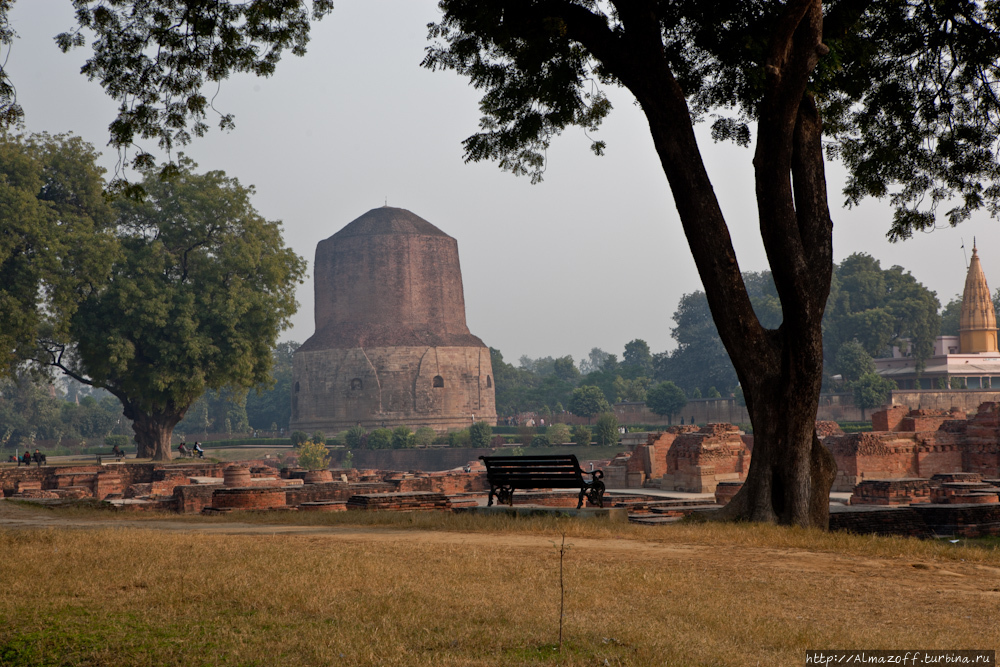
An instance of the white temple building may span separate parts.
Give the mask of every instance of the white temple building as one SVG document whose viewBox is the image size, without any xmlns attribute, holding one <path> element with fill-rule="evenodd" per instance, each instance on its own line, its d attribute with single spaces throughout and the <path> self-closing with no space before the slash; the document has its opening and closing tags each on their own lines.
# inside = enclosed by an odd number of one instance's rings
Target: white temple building
<svg viewBox="0 0 1000 667">
<path fill-rule="evenodd" d="M 876 372 L 895 381 L 899 389 L 968 389 L 972 390 L 995 389 L 1000 390 L 1000 350 L 998 350 L 996 317 L 990 293 L 977 251 L 974 246 L 963 293 L 959 332 L 959 336 L 938 336 L 933 355 L 926 360 L 922 373 L 917 374 L 917 360 L 897 348 L 893 348 L 893 357 L 875 359 Z"/>
</svg>

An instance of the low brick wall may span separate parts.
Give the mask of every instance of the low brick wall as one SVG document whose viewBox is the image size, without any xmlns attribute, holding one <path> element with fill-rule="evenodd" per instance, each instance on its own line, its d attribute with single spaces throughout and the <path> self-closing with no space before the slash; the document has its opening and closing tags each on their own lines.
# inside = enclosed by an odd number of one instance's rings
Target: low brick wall
<svg viewBox="0 0 1000 667">
<path fill-rule="evenodd" d="M 29 467 L 5 466 L 0 468 L 0 488 L 5 496 L 10 496 L 17 492 L 18 483 L 22 481 L 40 481 L 42 489 L 50 490 L 69 486 L 64 479 L 72 477 L 92 488 L 98 474 L 115 473 L 120 480 L 121 488 L 126 489 L 133 484 L 153 482 L 154 463 L 124 463 L 106 466 L 93 465 L 79 466 L 55 466 Z M 60 477 L 64 480 L 60 486 Z"/>
<path fill-rule="evenodd" d="M 199 513 L 204 509 L 211 506 L 214 492 L 218 489 L 224 488 L 221 484 L 217 485 L 192 485 L 176 486 L 173 491 L 173 496 L 176 502 L 176 511 L 183 513 Z"/>
<path fill-rule="evenodd" d="M 297 506 L 306 502 L 339 501 L 348 501 L 351 496 L 359 494 L 384 493 L 390 493 L 397 490 L 395 485 L 384 483 L 369 483 L 349 484 L 342 482 L 333 482 L 329 483 L 302 485 L 285 489 L 286 505 L 291 506 Z"/>
<path fill-rule="evenodd" d="M 212 507 L 219 509 L 236 509 L 241 510 L 274 509 L 286 507 L 285 489 L 278 487 L 264 487 L 262 488 L 219 488 L 212 495 Z"/>
<path fill-rule="evenodd" d="M 902 507 L 853 507 L 831 508 L 830 519 L 830 529 L 864 534 L 901 535 L 924 538 L 939 536 L 975 537 L 1000 534 L 1000 504 L 968 505 L 941 505 L 924 504 Z"/>
</svg>

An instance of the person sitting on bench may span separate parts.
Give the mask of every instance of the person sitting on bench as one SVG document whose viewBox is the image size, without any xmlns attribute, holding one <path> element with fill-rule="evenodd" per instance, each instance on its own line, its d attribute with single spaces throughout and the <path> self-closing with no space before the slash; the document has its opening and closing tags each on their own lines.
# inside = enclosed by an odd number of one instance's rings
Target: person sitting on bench
<svg viewBox="0 0 1000 667">
<path fill-rule="evenodd" d="M 120 448 L 118 444 L 114 444 L 112 451 L 112 455 L 114 455 L 117 461 L 125 457 L 125 452 Z"/>
<path fill-rule="evenodd" d="M 199 442 L 197 440 L 194 445 L 194 452 L 198 458 L 204 458 L 204 451 Z"/>
<path fill-rule="evenodd" d="M 182 457 L 188 457 L 190 454 L 190 450 L 186 447 L 186 443 L 182 441 L 179 445 L 178 450 L 178 454 Z"/>
<path fill-rule="evenodd" d="M 39 468 L 46 463 L 46 455 L 40 452 L 40 451 L 37 447 L 33 455 L 33 459 L 37 464 Z"/>
<path fill-rule="evenodd" d="M 24 465 L 29 467 L 32 461 L 30 452 L 26 449 L 23 454 L 22 461 Z"/>
</svg>

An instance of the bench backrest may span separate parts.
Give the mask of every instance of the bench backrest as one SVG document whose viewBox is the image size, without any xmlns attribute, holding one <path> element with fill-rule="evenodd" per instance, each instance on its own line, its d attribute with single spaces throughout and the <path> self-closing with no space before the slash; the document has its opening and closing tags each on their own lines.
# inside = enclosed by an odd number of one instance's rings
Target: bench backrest
<svg viewBox="0 0 1000 667">
<path fill-rule="evenodd" d="M 487 477 L 491 483 L 498 485 L 509 485 L 515 487 L 557 488 L 562 487 L 577 487 L 584 483 L 583 474 L 575 455 L 549 455 L 545 456 L 481 457 L 487 469 Z"/>
</svg>

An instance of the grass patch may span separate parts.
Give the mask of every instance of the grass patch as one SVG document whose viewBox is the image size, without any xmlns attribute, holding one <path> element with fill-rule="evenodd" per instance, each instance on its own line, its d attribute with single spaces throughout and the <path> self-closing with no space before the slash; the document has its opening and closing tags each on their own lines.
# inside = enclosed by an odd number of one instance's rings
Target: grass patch
<svg viewBox="0 0 1000 667">
<path fill-rule="evenodd" d="M 994 648 L 1000 641 L 995 619 L 1000 611 L 1000 556 L 994 541 L 960 544 L 850 535 L 769 526 L 700 524 L 651 527 L 595 520 L 382 512 L 236 514 L 223 517 L 148 516 L 83 509 L 40 509 L 2 502 L 0 510 L 7 518 L 55 519 L 90 529 L 0 529 L 0 665 L 474 665 L 802 665 L 806 648 Z M 567 547 L 565 644 L 556 652 L 559 600 L 557 544 L 565 533 Z M 328 529 L 283 535 L 267 530 L 290 525 Z M 168 518 L 172 529 L 154 529 Z"/>
</svg>

